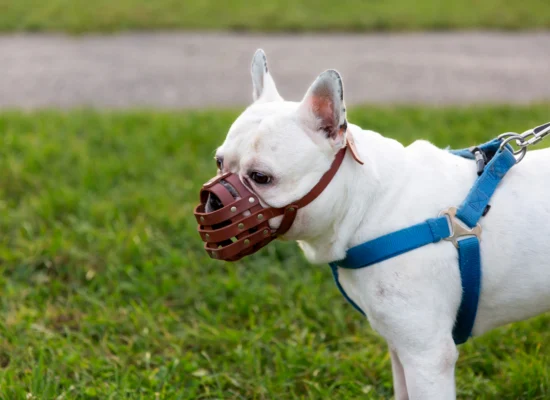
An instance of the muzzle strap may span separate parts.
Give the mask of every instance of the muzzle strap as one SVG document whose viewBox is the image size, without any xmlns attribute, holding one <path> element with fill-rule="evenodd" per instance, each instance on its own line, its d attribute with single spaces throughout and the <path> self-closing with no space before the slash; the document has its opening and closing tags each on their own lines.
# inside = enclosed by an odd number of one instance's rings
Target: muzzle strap
<svg viewBox="0 0 550 400">
<path fill-rule="evenodd" d="M 283 218 L 279 227 L 276 232 L 277 235 L 284 235 L 290 228 L 295 220 L 298 207 L 296 205 L 287 206 L 284 210 Z"/>
<path fill-rule="evenodd" d="M 298 209 L 305 207 L 317 198 L 325 189 L 330 183 L 339 169 L 339 168 L 342 163 L 346 153 L 347 147 L 343 147 L 336 155 L 330 167 L 321 178 L 319 181 L 306 195 L 296 202 L 286 207 L 278 209 L 284 214 L 283 219 L 277 231 L 277 235 L 284 235 L 291 227 L 296 217 Z"/>
</svg>

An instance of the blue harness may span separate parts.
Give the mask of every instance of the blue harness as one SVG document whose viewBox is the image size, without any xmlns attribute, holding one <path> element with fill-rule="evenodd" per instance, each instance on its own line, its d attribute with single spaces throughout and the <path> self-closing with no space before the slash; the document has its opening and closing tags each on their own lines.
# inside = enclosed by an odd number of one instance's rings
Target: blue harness
<svg viewBox="0 0 550 400">
<path fill-rule="evenodd" d="M 481 286 L 481 263 L 479 239 L 481 231 L 478 221 L 488 211 L 490 199 L 499 183 L 508 171 L 517 162 L 510 146 L 501 147 L 502 139 L 496 139 L 472 149 L 455 150 L 450 152 L 463 158 L 474 159 L 478 164 L 478 177 L 465 200 L 458 209 L 452 207 L 436 218 L 429 219 L 424 222 L 380 237 L 349 249 L 345 259 L 330 263 L 332 271 L 337 287 L 349 303 L 365 316 L 361 309 L 346 293 L 339 281 L 338 274 L 339 268 L 356 269 L 367 267 L 426 245 L 444 240 L 452 241 L 457 248 L 463 293 L 453 329 L 453 338 L 456 344 L 463 344 L 471 335 L 476 316 Z"/>
</svg>

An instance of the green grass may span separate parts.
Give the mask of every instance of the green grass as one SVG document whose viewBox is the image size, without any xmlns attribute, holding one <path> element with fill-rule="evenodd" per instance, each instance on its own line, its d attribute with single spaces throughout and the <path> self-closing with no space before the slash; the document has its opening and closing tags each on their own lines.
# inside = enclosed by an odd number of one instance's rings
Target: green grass
<svg viewBox="0 0 550 400">
<path fill-rule="evenodd" d="M 0 0 L 0 31 L 27 31 L 110 32 L 124 30 L 158 29 L 284 31 L 401 31 L 424 30 L 479 29 L 504 29 L 509 30 L 550 28 L 550 3 L 546 0 L 462 0 L 447 1 L 433 0 L 352 0 L 344 2 L 329 0 L 276 0 L 251 2 L 242 0 L 223 1 L 218 0 Z"/>
<path fill-rule="evenodd" d="M 390 398 L 392 391 L 390 364 L 384 341 L 371 330 L 367 322 L 345 302 L 334 285 L 328 266 L 309 266 L 293 243 L 274 243 L 252 257 L 235 264 L 215 262 L 205 257 L 192 214 L 200 185 L 214 173 L 213 149 L 221 142 L 236 112 L 164 113 L 107 113 L 77 112 L 0 113 L 0 399 L 319 399 Z M 550 399 L 550 314 L 527 321 L 498 329 L 461 347 L 457 378 L 459 397 L 465 399 Z M 550 105 L 538 105 L 524 108 L 480 107 L 470 109 L 364 108 L 351 110 L 351 121 L 409 143 L 417 138 L 427 138 L 441 146 L 468 146 L 509 130 L 520 131 L 550 119 Z"/>
</svg>

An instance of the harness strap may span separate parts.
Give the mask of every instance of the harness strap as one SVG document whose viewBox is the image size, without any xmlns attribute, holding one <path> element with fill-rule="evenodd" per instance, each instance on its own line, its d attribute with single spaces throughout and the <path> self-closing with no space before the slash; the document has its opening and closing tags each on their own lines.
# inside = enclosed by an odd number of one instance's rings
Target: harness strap
<svg viewBox="0 0 550 400">
<path fill-rule="evenodd" d="M 456 344 L 461 344 L 467 341 L 471 334 L 476 317 L 481 287 L 481 269 L 480 246 L 479 241 L 477 237 L 469 237 L 458 242 L 459 266 L 463 293 L 453 329 L 453 339 Z"/>
<path fill-rule="evenodd" d="M 463 293 L 453 329 L 453 338 L 456 344 L 464 343 L 471 335 L 476 317 L 482 280 L 480 246 L 478 236 L 466 236 L 457 240 L 450 228 L 447 216 L 442 216 L 413 226 L 388 234 L 354 247 L 348 250 L 345 259 L 330 263 L 332 271 L 337 287 L 346 299 L 356 309 L 364 315 L 361 309 L 345 292 L 338 279 L 338 268 L 357 269 L 366 267 L 400 255 L 431 243 L 436 243 L 441 240 L 453 237 L 457 244 L 459 264 Z M 494 154 L 481 175 L 475 182 L 468 195 L 456 213 L 456 218 L 466 225 L 471 228 L 475 227 L 485 210 L 500 181 L 512 166 L 516 164 L 516 160 L 508 146 L 497 151 L 500 140 L 495 140 L 480 146 L 483 150 Z M 465 150 L 452 152 L 460 156 L 464 156 Z"/>
<path fill-rule="evenodd" d="M 338 266 L 336 263 L 329 263 L 330 266 L 332 271 L 333 277 L 335 281 L 337 287 L 345 299 L 358 311 L 364 316 L 366 316 L 366 315 L 360 307 L 348 296 L 346 292 L 341 285 L 339 281 L 339 277 Z"/>
<path fill-rule="evenodd" d="M 385 235 L 349 249 L 346 254 L 346 259 L 334 262 L 340 267 L 350 269 L 358 269 L 372 265 L 397 256 L 428 244 L 437 242 L 444 238 L 449 237 L 451 233 L 449 227 L 447 217 L 443 216 L 435 219 L 430 219 L 425 222 Z"/>
<path fill-rule="evenodd" d="M 516 162 L 514 155 L 506 149 L 505 151 L 500 151 L 487 165 L 483 173 L 477 180 L 464 201 L 459 208 L 456 216 L 469 227 L 473 227 L 477 224 L 496 189 L 497 186 L 503 177 Z"/>
</svg>

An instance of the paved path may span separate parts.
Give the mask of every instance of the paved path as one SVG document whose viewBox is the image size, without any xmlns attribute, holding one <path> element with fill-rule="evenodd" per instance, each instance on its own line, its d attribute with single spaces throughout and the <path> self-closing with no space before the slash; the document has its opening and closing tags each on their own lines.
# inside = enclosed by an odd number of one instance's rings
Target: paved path
<svg viewBox="0 0 550 400">
<path fill-rule="evenodd" d="M 186 108 L 241 106 L 249 103 L 251 96 L 249 64 L 256 47 L 264 48 L 281 94 L 288 99 L 299 100 L 316 76 L 326 68 L 336 68 L 343 74 L 348 105 L 360 102 L 392 103 L 462 104 L 476 102 L 522 103 L 550 99 L 550 32 L 517 34 L 479 33 L 464 33 L 396 34 L 275 36 L 228 34 L 165 33 L 78 37 L 30 35 L 0 36 L 0 108 L 78 107 L 83 106 L 126 108 L 131 107 Z"/>
</svg>

